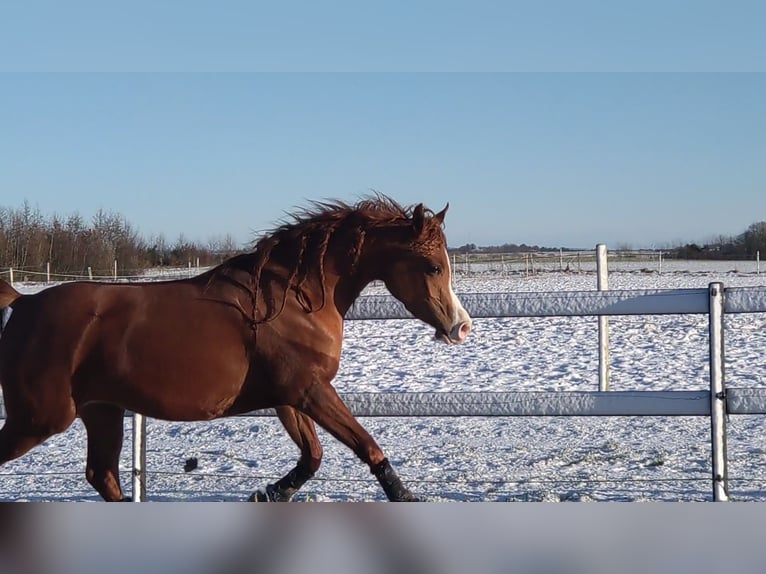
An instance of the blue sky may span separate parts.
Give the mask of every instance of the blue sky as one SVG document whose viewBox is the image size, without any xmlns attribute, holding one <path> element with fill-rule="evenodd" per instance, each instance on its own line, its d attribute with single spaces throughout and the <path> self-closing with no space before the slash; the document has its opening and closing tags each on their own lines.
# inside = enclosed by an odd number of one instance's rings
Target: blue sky
<svg viewBox="0 0 766 574">
<path fill-rule="evenodd" d="M 229 234 L 242 243 L 277 223 L 285 212 L 312 199 L 337 198 L 351 201 L 375 189 L 408 204 L 422 201 L 437 211 L 448 201 L 447 231 L 450 245 L 516 243 L 574 247 L 662 246 L 738 233 L 766 216 L 766 75 L 761 73 L 764 39 L 758 28 L 766 11 L 758 2 L 667 1 L 658 19 L 646 5 L 618 8 L 612 2 L 552 3 L 475 2 L 469 11 L 458 3 L 413 3 L 405 19 L 372 4 L 336 2 L 344 17 L 289 1 L 276 8 L 234 1 L 214 10 L 205 2 L 155 2 L 148 18 L 142 1 L 117 11 L 115 3 L 74 2 L 87 9 L 73 19 L 71 5 L 34 1 L 4 8 L 0 29 L 0 187 L 0 206 L 16 207 L 26 200 L 46 213 L 93 215 L 100 208 L 121 213 L 147 237 L 162 233 L 171 241 L 182 233 L 196 241 Z M 533 33 L 532 21 L 546 34 Z"/>
<path fill-rule="evenodd" d="M 763 71 L 764 63 L 766 4 L 760 0 L 482 0 L 322 0 L 132 0 L 126 3 L 97 0 L 29 0 L 4 3 L 0 17 L 0 69 L 19 71 L 517 71 Z"/>
</svg>

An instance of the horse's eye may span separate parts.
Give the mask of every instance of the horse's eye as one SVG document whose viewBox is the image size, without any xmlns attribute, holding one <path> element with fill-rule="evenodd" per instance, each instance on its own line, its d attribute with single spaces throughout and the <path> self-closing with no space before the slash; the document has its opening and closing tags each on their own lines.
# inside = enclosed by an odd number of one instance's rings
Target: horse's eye
<svg viewBox="0 0 766 574">
<path fill-rule="evenodd" d="M 429 264 L 426 269 L 426 273 L 430 275 L 440 275 L 442 272 L 442 267 L 438 265 Z"/>
</svg>

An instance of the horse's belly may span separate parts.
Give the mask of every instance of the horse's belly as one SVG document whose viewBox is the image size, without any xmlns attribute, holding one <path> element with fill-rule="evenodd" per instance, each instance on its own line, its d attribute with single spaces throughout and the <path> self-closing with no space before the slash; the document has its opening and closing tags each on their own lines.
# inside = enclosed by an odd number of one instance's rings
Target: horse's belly
<svg viewBox="0 0 766 574">
<path fill-rule="evenodd" d="M 107 337 L 101 347 L 93 351 L 103 376 L 92 377 L 88 384 L 88 398 L 94 400 L 112 400 L 129 409 L 157 418 L 172 420 L 205 420 L 215 418 L 225 413 L 238 397 L 248 373 L 248 361 L 244 347 L 235 334 L 219 333 L 214 339 L 204 336 L 199 332 L 178 332 L 171 336 L 161 330 L 138 330 L 122 339 L 119 344 L 110 344 Z"/>
</svg>

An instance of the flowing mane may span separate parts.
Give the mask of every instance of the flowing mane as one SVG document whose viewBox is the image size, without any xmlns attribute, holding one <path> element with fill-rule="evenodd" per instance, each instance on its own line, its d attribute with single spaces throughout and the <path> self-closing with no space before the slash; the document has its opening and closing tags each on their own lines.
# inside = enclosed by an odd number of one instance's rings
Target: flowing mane
<svg viewBox="0 0 766 574">
<path fill-rule="evenodd" d="M 249 290 L 253 311 L 251 319 L 253 325 L 274 320 L 284 309 L 288 292 L 292 287 L 296 290 L 298 299 L 306 312 L 314 312 L 323 308 L 326 302 L 325 277 L 325 259 L 331 239 L 341 230 L 353 237 L 348 251 L 349 271 L 354 271 L 363 247 L 367 232 L 372 229 L 386 227 L 413 227 L 417 206 L 403 206 L 383 193 L 363 198 L 353 205 L 339 200 L 313 201 L 305 208 L 301 208 L 287 214 L 287 219 L 255 242 L 253 251 L 235 257 L 223 263 L 213 270 L 211 277 L 220 274 L 227 275 L 229 269 L 247 270 L 251 275 Z M 264 317 L 255 317 L 255 311 L 261 285 L 261 278 L 264 267 L 276 256 L 281 262 L 289 262 L 290 275 L 280 295 L 282 300 L 280 306 L 272 305 L 274 311 Z M 441 239 L 441 223 L 436 223 L 429 217 L 424 217 L 422 230 L 417 236 L 413 234 L 412 243 L 425 247 Z M 316 273 L 321 287 L 321 302 L 315 308 L 304 290 L 304 286 L 312 271 Z M 430 209 L 424 209 L 422 215 L 434 215 Z"/>
<path fill-rule="evenodd" d="M 417 206 L 403 206 L 391 198 L 382 194 L 375 195 L 363 198 L 353 205 L 339 200 L 315 201 L 311 202 L 309 207 L 298 209 L 287 215 L 288 219 L 272 231 L 257 241 L 255 245 L 255 252 L 275 241 L 279 242 L 313 234 L 321 231 L 330 235 L 343 226 L 363 227 L 366 229 L 379 227 L 400 225 L 407 226 L 412 225 L 415 210 Z M 418 238 L 418 242 L 428 241 L 434 233 L 425 233 L 422 237 Z M 432 231 L 441 225 L 425 227 Z M 425 209 L 426 214 L 434 215 L 431 210 Z"/>
<path fill-rule="evenodd" d="M 377 194 L 362 199 L 353 205 L 340 200 L 310 201 L 310 207 L 298 208 L 287 216 L 291 219 L 283 223 L 271 233 L 271 235 L 289 232 L 314 224 L 330 225 L 335 222 L 342 221 L 350 216 L 354 216 L 366 219 L 370 224 L 389 224 L 411 219 L 414 206 L 404 207 L 391 198 L 382 194 Z"/>
</svg>

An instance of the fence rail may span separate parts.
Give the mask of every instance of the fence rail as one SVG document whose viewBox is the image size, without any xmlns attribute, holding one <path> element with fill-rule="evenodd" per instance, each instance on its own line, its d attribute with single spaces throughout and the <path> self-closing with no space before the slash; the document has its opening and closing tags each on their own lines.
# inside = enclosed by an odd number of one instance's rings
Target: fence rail
<svg viewBox="0 0 766 574">
<path fill-rule="evenodd" d="M 697 416 L 710 415 L 710 391 L 585 391 L 527 392 L 455 392 L 361 393 L 340 393 L 341 397 L 356 417 L 466 417 L 591 416 Z M 739 399 L 740 409 L 765 408 L 766 391 L 762 394 L 751 394 Z M 238 416 L 276 416 L 274 409 L 265 409 Z"/>
<path fill-rule="evenodd" d="M 709 288 L 687 289 L 625 290 L 602 291 L 539 292 L 479 293 L 463 293 L 458 296 L 472 318 L 552 317 L 557 316 L 597 316 L 688 314 L 709 314 Z M 347 319 L 405 319 L 413 317 L 401 303 L 387 295 L 359 297 L 346 316 Z M 724 313 L 747 313 L 766 312 L 766 287 L 725 288 Z"/>
</svg>

